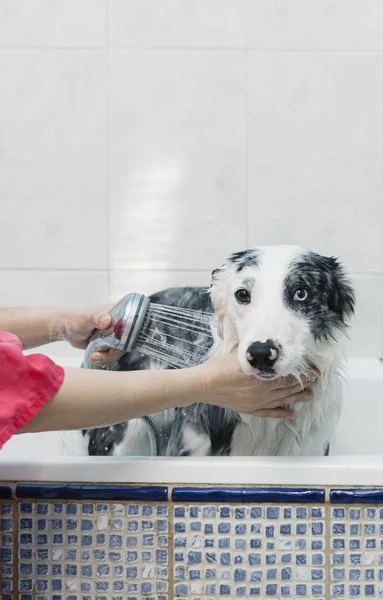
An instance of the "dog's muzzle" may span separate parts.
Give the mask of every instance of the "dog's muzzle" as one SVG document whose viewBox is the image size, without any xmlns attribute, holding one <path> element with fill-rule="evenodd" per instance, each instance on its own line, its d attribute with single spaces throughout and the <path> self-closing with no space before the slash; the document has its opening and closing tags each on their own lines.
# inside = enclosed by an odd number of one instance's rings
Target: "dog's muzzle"
<svg viewBox="0 0 383 600">
<path fill-rule="evenodd" d="M 268 340 L 265 342 L 253 342 L 248 348 L 246 354 L 247 359 L 249 363 L 252 367 L 260 370 L 260 371 L 272 369 L 278 358 L 279 352 L 277 347 L 272 340 Z"/>
</svg>

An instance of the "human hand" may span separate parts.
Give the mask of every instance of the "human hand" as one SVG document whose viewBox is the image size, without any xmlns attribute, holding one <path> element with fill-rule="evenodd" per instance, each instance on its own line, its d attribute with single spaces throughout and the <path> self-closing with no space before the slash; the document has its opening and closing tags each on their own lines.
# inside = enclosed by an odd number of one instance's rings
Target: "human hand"
<svg viewBox="0 0 383 600">
<path fill-rule="evenodd" d="M 273 418 L 282 418 L 293 419 L 293 410 L 281 407 L 300 401 L 310 400 L 313 394 L 308 387 L 317 379 L 318 374 L 313 371 L 301 377 L 301 382 L 292 376 L 268 381 L 261 380 L 243 373 L 237 358 L 233 353 L 214 357 L 198 367 L 201 375 L 202 395 L 202 402 L 213 404 L 240 413 L 249 413 L 257 416 Z"/>
<path fill-rule="evenodd" d="M 112 365 L 118 361 L 123 354 L 123 352 L 105 345 L 100 345 L 97 349 L 90 357 L 93 363 L 98 367 L 107 367 Z"/>
<path fill-rule="evenodd" d="M 112 317 L 108 312 L 111 306 L 107 306 L 91 309 L 68 309 L 60 317 L 57 327 L 57 339 L 64 339 L 70 343 L 74 348 L 83 349 L 87 347 L 91 336 L 95 330 L 101 330 L 106 333 L 113 323 Z"/>
<path fill-rule="evenodd" d="M 108 312 L 113 306 L 113 305 L 91 309 L 74 310 L 69 310 L 63 322 L 62 331 L 62 337 L 74 347 L 80 349 L 85 349 L 89 342 L 91 336 L 95 330 L 102 331 L 106 336 L 110 331 L 114 321 Z M 117 362 L 123 353 L 106 345 L 102 344 L 102 336 L 100 339 L 100 345 L 90 358 L 95 365 L 99 367 L 107 367 Z"/>
</svg>

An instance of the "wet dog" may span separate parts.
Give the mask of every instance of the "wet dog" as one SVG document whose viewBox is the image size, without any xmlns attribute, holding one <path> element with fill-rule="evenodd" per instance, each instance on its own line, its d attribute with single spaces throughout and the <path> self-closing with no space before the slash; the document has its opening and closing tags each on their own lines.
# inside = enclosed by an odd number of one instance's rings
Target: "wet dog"
<svg viewBox="0 0 383 600">
<path fill-rule="evenodd" d="M 236 352 L 243 371 L 251 376 L 271 380 L 291 374 L 298 378 L 314 366 L 321 374 L 313 388 L 313 399 L 293 406 L 295 421 L 255 417 L 200 403 L 181 409 L 165 411 L 153 416 L 160 434 L 159 454 L 174 456 L 241 455 L 322 455 L 326 453 L 340 414 L 342 397 L 341 372 L 344 363 L 348 325 L 354 311 L 355 297 L 352 285 L 340 262 L 336 258 L 322 256 L 296 246 L 271 246 L 255 248 L 232 254 L 221 267 L 213 272 L 209 294 L 202 288 L 174 288 L 152 295 L 150 302 L 214 312 L 212 322 L 214 341 L 209 354 Z M 140 418 L 126 423 L 82 432 L 87 454 L 94 455 L 149 455 L 147 424 Z M 134 351 L 119 360 L 119 370 L 157 369 L 160 364 Z"/>
</svg>

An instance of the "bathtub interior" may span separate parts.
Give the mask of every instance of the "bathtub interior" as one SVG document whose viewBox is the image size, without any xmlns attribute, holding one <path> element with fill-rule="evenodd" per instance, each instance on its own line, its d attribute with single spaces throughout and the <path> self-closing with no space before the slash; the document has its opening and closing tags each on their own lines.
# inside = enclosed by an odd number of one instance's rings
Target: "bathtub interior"
<svg viewBox="0 0 383 600">
<path fill-rule="evenodd" d="M 348 369 L 348 375 L 344 382 L 344 395 L 342 413 L 337 427 L 336 434 L 330 448 L 330 454 L 334 456 L 357 455 L 383 455 L 383 437 L 381 433 L 381 425 L 383 421 L 383 363 L 377 359 L 349 360 Z M 60 456 L 63 452 L 62 436 L 61 432 L 46 432 L 48 433 L 18 435 L 8 442 L 0 453 L 0 460 L 15 457 L 31 457 L 44 459 L 47 455 L 47 448 L 49 448 L 49 457 Z M 74 433 L 65 436 L 67 442 L 64 450 L 65 454 L 71 453 L 70 447 L 72 447 L 74 456 L 84 455 L 84 449 L 81 435 Z M 69 357 L 53 357 L 56 361 L 64 366 L 80 366 L 82 357 L 76 355 Z"/>
</svg>

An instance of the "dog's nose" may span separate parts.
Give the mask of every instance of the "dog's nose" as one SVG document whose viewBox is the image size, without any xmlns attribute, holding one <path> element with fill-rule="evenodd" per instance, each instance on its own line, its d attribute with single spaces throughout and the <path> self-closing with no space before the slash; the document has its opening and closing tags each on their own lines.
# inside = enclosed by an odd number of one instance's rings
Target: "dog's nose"
<svg viewBox="0 0 383 600">
<path fill-rule="evenodd" d="M 278 357 L 278 351 L 277 347 L 273 344 L 272 340 L 268 340 L 264 343 L 258 341 L 253 343 L 248 347 L 246 356 L 248 361 L 252 367 L 257 368 L 272 367 L 276 361 Z"/>
</svg>

